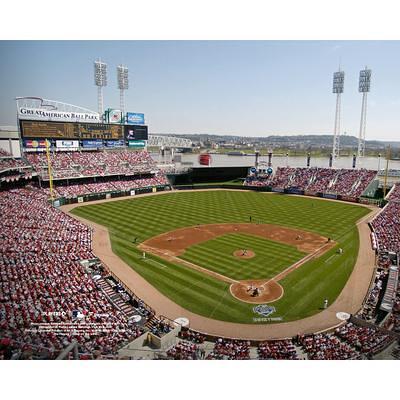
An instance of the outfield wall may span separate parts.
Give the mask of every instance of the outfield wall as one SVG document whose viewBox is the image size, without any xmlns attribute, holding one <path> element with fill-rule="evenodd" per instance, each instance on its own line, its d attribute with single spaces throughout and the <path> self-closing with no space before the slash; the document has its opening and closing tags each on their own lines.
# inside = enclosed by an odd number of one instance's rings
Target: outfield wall
<svg viewBox="0 0 400 400">
<path fill-rule="evenodd" d="M 213 189 L 224 189 L 243 190 L 261 192 L 272 192 L 286 194 L 302 195 L 307 196 L 339 200 L 349 202 L 367 204 L 377 204 L 378 201 L 374 199 L 364 198 L 354 198 L 333 194 L 319 192 L 317 193 L 311 193 L 301 190 L 292 188 L 288 189 L 273 188 L 268 186 L 246 186 L 238 184 L 227 184 L 209 183 L 211 184 L 198 185 L 190 184 L 176 186 L 172 187 L 176 190 L 190 190 Z M 167 185 L 159 185 L 161 186 L 146 187 L 123 191 L 116 191 L 97 193 L 88 194 L 71 198 L 59 198 L 53 201 L 53 205 L 57 207 L 67 204 L 84 203 L 92 201 L 137 195 L 154 192 L 167 191 L 171 190 L 171 186 Z"/>
<path fill-rule="evenodd" d="M 261 192 L 271 192 L 285 194 L 290 194 L 306 196 L 311 197 L 316 197 L 328 199 L 340 200 L 346 202 L 358 203 L 367 204 L 376 204 L 380 202 L 376 199 L 362 198 L 355 198 L 347 196 L 328 193 L 319 192 L 315 193 L 308 192 L 301 190 L 293 188 L 286 189 L 280 188 L 275 188 L 268 186 L 249 186 L 230 184 L 213 184 L 211 183 L 207 185 L 185 185 L 175 186 L 174 189 L 179 190 L 213 189 L 226 189 L 247 190 Z"/>
<path fill-rule="evenodd" d="M 250 166 L 240 167 L 214 167 L 191 167 L 190 172 L 186 174 L 176 175 L 174 185 L 190 185 L 194 183 L 215 182 L 227 181 L 241 178 L 245 178 L 248 174 Z"/>
<path fill-rule="evenodd" d="M 57 207 L 68 204 L 83 203 L 92 201 L 110 199 L 114 198 L 140 195 L 141 194 L 171 190 L 170 186 L 166 185 L 161 185 L 159 186 L 145 187 L 128 190 L 96 193 L 87 194 L 71 198 L 64 198 L 66 197 L 58 198 L 53 201 L 53 206 Z"/>
</svg>

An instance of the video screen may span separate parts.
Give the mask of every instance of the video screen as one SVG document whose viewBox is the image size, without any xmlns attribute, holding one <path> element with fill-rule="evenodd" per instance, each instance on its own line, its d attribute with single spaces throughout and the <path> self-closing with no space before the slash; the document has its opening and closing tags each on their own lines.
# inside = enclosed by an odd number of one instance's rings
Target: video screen
<svg viewBox="0 0 400 400">
<path fill-rule="evenodd" d="M 148 140 L 148 128 L 147 126 L 133 125 L 125 125 L 124 130 L 125 128 L 125 139 L 128 140 Z"/>
</svg>

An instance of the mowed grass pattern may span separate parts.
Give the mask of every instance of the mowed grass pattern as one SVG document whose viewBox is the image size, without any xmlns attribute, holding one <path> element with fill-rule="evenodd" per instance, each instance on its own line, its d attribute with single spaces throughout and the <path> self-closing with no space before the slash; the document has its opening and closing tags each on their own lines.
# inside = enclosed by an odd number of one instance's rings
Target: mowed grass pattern
<svg viewBox="0 0 400 400">
<path fill-rule="evenodd" d="M 212 318 L 233 322 L 254 323 L 254 318 L 259 316 L 253 313 L 252 305 L 238 301 L 230 295 L 229 285 L 207 275 L 183 266 L 169 263 L 155 256 L 147 255 L 146 260 L 141 259 L 141 253 L 132 242 L 136 236 L 140 242 L 159 234 L 182 227 L 200 224 L 239 222 L 248 222 L 251 215 L 253 222 L 269 223 L 302 229 L 330 237 L 338 243 L 336 247 L 318 259 L 307 263 L 280 282 L 285 290 L 285 295 L 273 305 L 277 308 L 274 317 L 281 316 L 284 321 L 299 319 L 319 312 L 325 297 L 331 303 L 336 299 L 350 275 L 356 260 L 358 251 L 358 233 L 354 223 L 369 212 L 367 208 L 347 203 L 327 201 L 314 198 L 240 191 L 196 191 L 194 192 L 175 192 L 152 196 L 146 196 L 99 204 L 86 205 L 75 208 L 72 213 L 108 227 L 111 237 L 113 251 L 160 291 L 178 304 L 193 312 Z M 343 248 L 343 256 L 335 255 L 339 246 Z"/>
<path fill-rule="evenodd" d="M 304 257 L 306 253 L 300 252 L 293 246 L 265 239 L 258 236 L 245 234 L 227 234 L 216 238 L 190 247 L 179 257 L 181 258 L 208 269 L 233 279 L 237 280 L 260 279 L 266 279 L 271 278 L 297 261 Z M 232 254 L 237 250 L 243 250 L 250 249 L 255 253 L 254 257 L 250 259 L 240 258 Z"/>
</svg>

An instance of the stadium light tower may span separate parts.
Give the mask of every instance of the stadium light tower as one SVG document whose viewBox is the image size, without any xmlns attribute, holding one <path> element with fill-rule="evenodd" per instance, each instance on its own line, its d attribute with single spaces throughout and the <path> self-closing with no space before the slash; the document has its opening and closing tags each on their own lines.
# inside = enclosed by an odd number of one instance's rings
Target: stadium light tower
<svg viewBox="0 0 400 400">
<path fill-rule="evenodd" d="M 107 64 L 103 62 L 100 60 L 96 60 L 94 63 L 94 76 L 95 84 L 98 88 L 98 111 L 101 117 L 103 114 L 103 87 L 107 86 Z"/>
<path fill-rule="evenodd" d="M 333 93 L 336 94 L 336 107 L 334 128 L 333 143 L 333 148 L 332 153 L 333 161 L 339 157 L 340 143 L 340 128 L 341 106 L 341 95 L 344 89 L 344 71 L 340 71 L 340 66 L 338 71 L 333 74 Z"/>
<path fill-rule="evenodd" d="M 362 102 L 361 115 L 359 136 L 358 143 L 358 158 L 364 157 L 365 149 L 365 135 L 366 125 L 367 103 L 367 95 L 370 90 L 371 70 L 366 68 L 360 71 L 359 80 L 359 92 L 363 94 L 362 98 Z"/>
<path fill-rule="evenodd" d="M 120 64 L 117 68 L 118 87 L 120 91 L 120 109 L 122 113 L 123 116 L 125 112 L 125 100 L 124 91 L 128 89 L 129 88 L 128 73 L 128 67 L 121 65 Z"/>
</svg>

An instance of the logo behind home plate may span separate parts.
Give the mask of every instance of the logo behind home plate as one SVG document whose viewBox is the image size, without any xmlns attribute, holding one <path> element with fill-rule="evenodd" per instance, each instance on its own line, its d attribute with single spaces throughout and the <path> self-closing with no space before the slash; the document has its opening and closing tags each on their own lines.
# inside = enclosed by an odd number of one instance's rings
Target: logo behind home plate
<svg viewBox="0 0 400 400">
<path fill-rule="evenodd" d="M 274 313 L 276 311 L 275 307 L 267 305 L 263 304 L 265 305 L 258 305 L 254 307 L 253 308 L 253 312 L 261 315 L 265 317 L 267 317 Z"/>
</svg>

